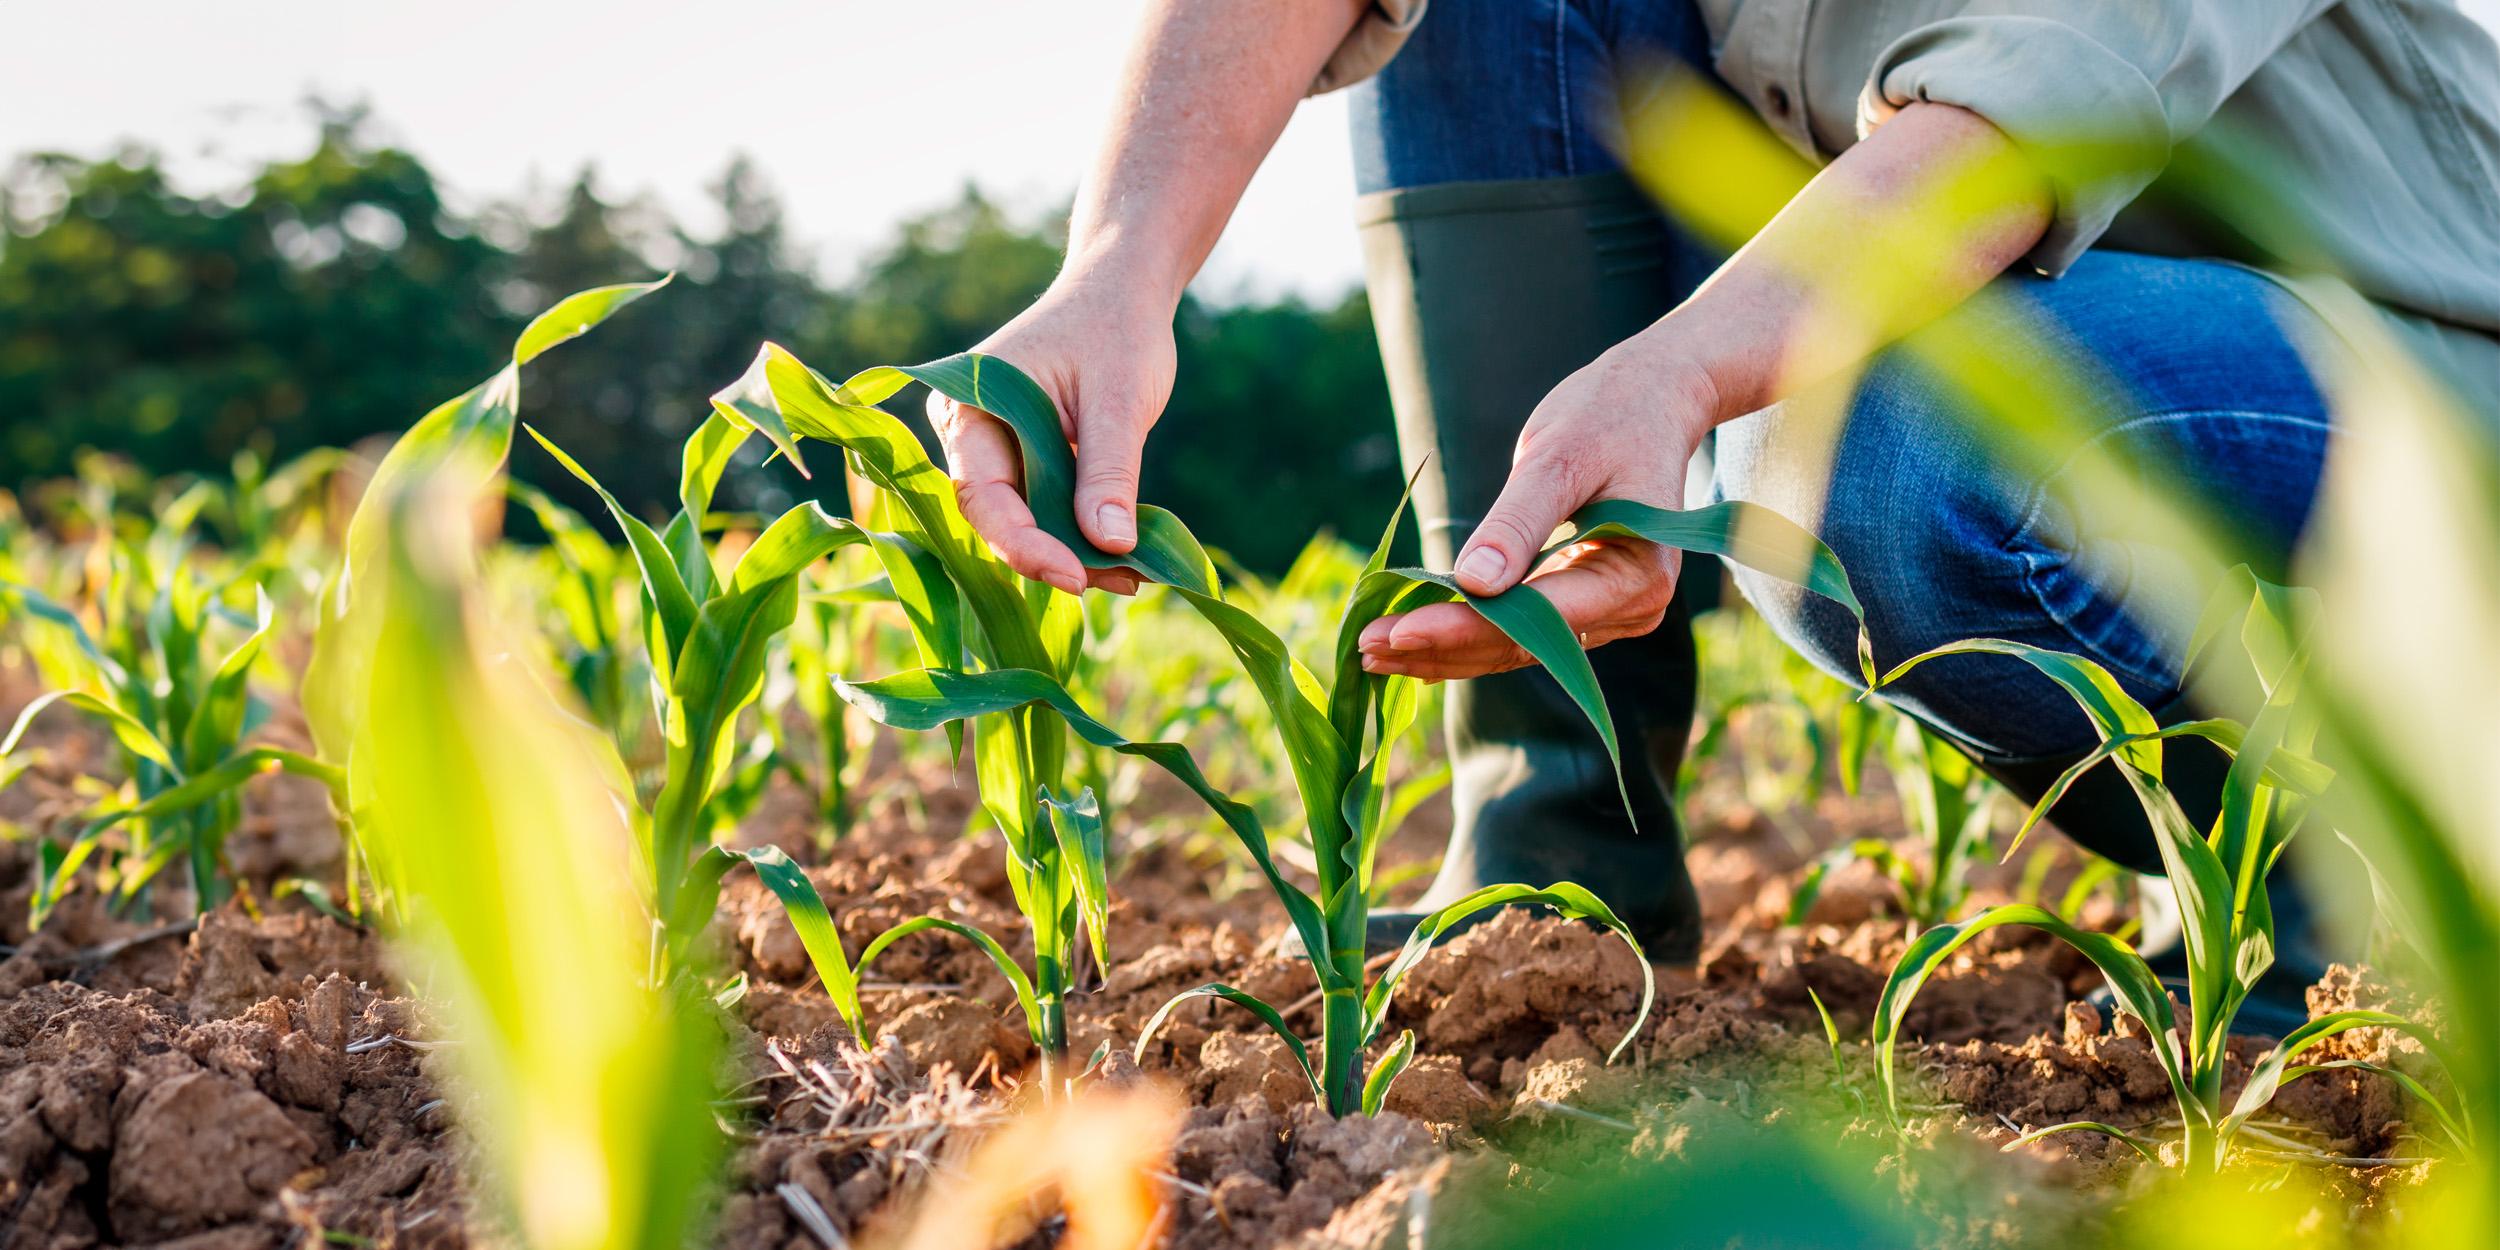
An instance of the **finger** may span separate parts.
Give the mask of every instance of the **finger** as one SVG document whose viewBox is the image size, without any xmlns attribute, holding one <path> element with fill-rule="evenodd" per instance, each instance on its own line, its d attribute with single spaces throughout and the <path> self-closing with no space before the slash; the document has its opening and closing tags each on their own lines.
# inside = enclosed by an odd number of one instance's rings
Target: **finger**
<svg viewBox="0 0 2500 1250">
<path fill-rule="evenodd" d="M 1135 547 L 1137 535 L 1135 513 L 1143 442 L 1154 415 L 1139 398 L 1118 395 L 1086 405 L 1078 414 L 1076 451 L 1077 465 L 1074 505 L 1080 530 L 1097 546 L 1108 552 L 1126 553 Z"/>
<path fill-rule="evenodd" d="M 1671 600 L 1680 566 L 1680 552 L 1657 544 L 1627 541 L 1594 549 L 1565 568 L 1536 577 L 1529 585 L 1544 595 L 1587 647 L 1646 633 L 1657 626 Z"/>
<path fill-rule="evenodd" d="M 1460 586 L 1473 595 L 1494 595 L 1506 590 L 1525 577 L 1546 539 L 1569 514 L 1588 499 L 1568 461 L 1549 456 L 1532 456 L 1515 464 L 1496 503 L 1472 534 L 1453 568 Z"/>
<path fill-rule="evenodd" d="M 1506 645 L 1509 639 L 1472 607 L 1462 603 L 1444 603 L 1425 606 L 1397 616 L 1382 618 L 1378 624 L 1385 625 L 1378 647 L 1365 646 L 1366 653 L 1393 654 L 1419 652 L 1448 652 Z M 1372 641 L 1372 631 L 1366 630 L 1365 643 Z"/>
<path fill-rule="evenodd" d="M 1384 675 L 1407 676 L 1433 682 L 1477 677 L 1526 667 L 1536 662 L 1526 652 L 1513 647 L 1507 654 L 1478 659 L 1456 660 L 1436 660 L 1407 657 L 1364 657 L 1364 668 L 1368 672 Z"/>
<path fill-rule="evenodd" d="M 932 401 L 929 414 L 940 434 L 960 510 L 1001 559 L 1019 574 L 1075 594 L 1084 586 L 1084 570 L 1072 551 L 1037 527 L 1031 512 L 1017 488 L 1021 467 L 1012 434 L 996 418 L 980 410 L 948 401 Z"/>
<path fill-rule="evenodd" d="M 1137 575 L 1126 569 L 1098 569 L 1089 571 L 1089 583 L 1094 587 L 1117 595 L 1132 596 L 1140 589 L 1141 581 Z"/>
</svg>

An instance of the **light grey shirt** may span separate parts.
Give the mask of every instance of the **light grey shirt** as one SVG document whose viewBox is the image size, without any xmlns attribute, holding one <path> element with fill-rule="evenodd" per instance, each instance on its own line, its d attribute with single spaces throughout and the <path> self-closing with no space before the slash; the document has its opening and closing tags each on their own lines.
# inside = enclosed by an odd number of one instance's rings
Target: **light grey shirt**
<svg viewBox="0 0 2500 1250">
<path fill-rule="evenodd" d="M 2096 243 L 2153 254 L 2224 257 L 2337 276 L 2391 312 L 2482 403 L 2500 404 L 2500 144 L 2500 53 L 2489 34 L 2447 0 L 1700 0 L 1719 76 L 1796 149 L 1821 162 L 1839 155 L 1892 110 L 1920 100 L 1954 104 L 1987 118 L 2023 149 L 2054 184 L 2055 219 L 2028 259 L 2054 276 Z M 1328 65 L 1314 91 L 1350 84 L 1384 66 L 1425 13 L 1427 0 L 1380 0 Z"/>
</svg>

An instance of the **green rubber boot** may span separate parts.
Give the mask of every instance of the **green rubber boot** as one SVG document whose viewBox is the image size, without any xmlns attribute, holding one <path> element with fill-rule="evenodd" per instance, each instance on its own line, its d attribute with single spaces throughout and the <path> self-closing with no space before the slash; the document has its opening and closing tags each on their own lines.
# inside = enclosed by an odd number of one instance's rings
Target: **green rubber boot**
<svg viewBox="0 0 2500 1250">
<path fill-rule="evenodd" d="M 1407 469 L 1423 466 L 1414 497 L 1426 564 L 1442 571 L 1502 490 L 1520 429 L 1536 404 L 1562 379 L 1665 314 L 1700 276 L 1693 250 L 1676 238 L 1627 176 L 1434 185 L 1366 195 L 1357 206 L 1370 295 Z M 1628 924 L 1652 960 L 1690 963 L 1699 953 L 1700 915 L 1671 795 L 1692 723 L 1696 674 L 1687 598 L 1681 594 L 1659 630 L 1596 649 L 1590 656 L 1612 713 L 1636 820 L 1629 818 L 1602 741 L 1573 702 L 1541 667 L 1450 683 L 1445 704 L 1456 822 L 1439 874 L 1418 906 L 1428 912 L 1487 884 L 1574 881 L 1593 890 Z M 1375 952 L 1397 948 L 1412 932 L 1422 912 L 1375 912 L 1366 942 Z M 1716 562 L 1687 557 L 1683 585 L 1716 594 Z"/>
</svg>

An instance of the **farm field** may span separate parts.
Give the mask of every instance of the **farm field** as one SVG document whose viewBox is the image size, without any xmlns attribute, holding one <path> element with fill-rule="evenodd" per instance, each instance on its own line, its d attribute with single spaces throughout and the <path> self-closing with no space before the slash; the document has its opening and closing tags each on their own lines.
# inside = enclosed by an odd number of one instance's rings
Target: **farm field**
<svg viewBox="0 0 2500 1250">
<path fill-rule="evenodd" d="M 2086 661 L 1994 647 L 2068 685 L 2157 816 L 2166 742 L 2194 732 L 2241 761 L 2213 826 L 2157 820 L 2178 884 L 2116 872 L 2065 840 L 1905 718 L 1792 656 L 1740 602 L 1701 617 L 1702 716 L 1676 786 L 1708 927 L 1696 965 L 1652 965 L 1583 882 L 1492 887 L 1394 954 L 1364 950 L 1363 917 L 1420 894 L 1450 820 L 1435 688 L 1343 664 L 1363 621 L 1458 593 L 1355 537 L 1323 537 L 1272 582 L 1229 567 L 1165 513 L 1129 562 L 1158 583 L 1133 600 L 1070 596 L 1014 577 L 978 544 L 916 439 L 878 405 L 927 385 L 997 412 L 1019 430 L 1040 523 L 1066 525 L 1066 444 L 1020 374 L 973 356 L 834 379 L 769 346 L 687 443 L 675 517 L 577 511 L 499 476 L 507 457 L 569 457 L 525 428 L 518 365 L 661 290 L 585 291 L 532 324 L 506 372 L 436 409 L 376 464 L 333 453 L 207 482 L 138 481 L 103 460 L 7 532 L 0 875 L 0 1216 L 8 1246 L 824 1245 L 1514 1246 L 1536 1244 L 1979 1246 L 2152 1245 L 2206 1232 L 2269 1245 L 2440 1245 L 2476 1226 L 2489 1061 L 2468 960 L 2489 910 L 2423 885 L 2437 854 L 2475 853 L 2435 819 L 2367 843 L 2383 909 L 2359 926 L 2388 966 L 2337 965 L 2308 994 L 2313 1026 L 2277 1039 L 2228 1027 L 2274 952 L 2262 887 L 2292 833 L 2331 839 L 2324 734 L 2368 759 L 2304 684 L 2314 604 L 2245 575 L 2225 583 L 2205 642 L 2254 681 L 2251 716 L 2162 728 Z M 1732 557 L 1853 607 L 1844 570 L 1792 523 L 1723 509 L 1586 516 L 1574 541 L 1633 535 Z M 804 502 L 776 518 L 711 511 L 723 466 L 750 439 L 851 488 L 845 517 Z M 1482 606 L 1579 696 L 1595 694 L 1576 646 L 1517 591 Z M 2188 978 L 2167 986 L 2134 955 L 2160 893 L 2192 932 Z"/>
</svg>

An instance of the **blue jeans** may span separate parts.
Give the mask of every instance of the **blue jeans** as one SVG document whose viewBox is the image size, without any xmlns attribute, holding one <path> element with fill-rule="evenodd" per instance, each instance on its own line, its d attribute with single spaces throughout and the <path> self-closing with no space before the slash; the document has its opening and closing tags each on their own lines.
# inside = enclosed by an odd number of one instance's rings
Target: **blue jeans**
<svg viewBox="0 0 2500 1250">
<path fill-rule="evenodd" d="M 2206 591 L 2176 558 L 2130 533 L 2125 520 L 2078 507 L 2066 490 L 2076 456 L 2092 454 L 2152 470 L 2239 526 L 2243 558 L 2279 578 L 2309 516 L 2329 432 L 2326 407 L 2294 345 L 2310 315 L 2264 277 L 2227 264 L 2094 251 L 2058 281 L 2011 273 L 1995 284 L 2032 325 L 1983 323 L 1974 328 L 1998 355 L 2045 352 L 2109 381 L 2088 439 L 2025 469 L 1995 453 L 1966 405 L 1902 351 L 1884 353 L 1837 403 L 1843 417 L 1828 467 L 1772 450 L 1819 418 L 1805 399 L 1741 418 L 1718 431 L 1715 490 L 1815 524 L 1850 572 L 1880 664 L 1956 639 L 2000 636 L 2099 660 L 2146 705 L 2177 712 L 2180 654 Z M 1570 177 L 1620 169 L 1610 148 L 1627 69 L 1673 56 L 1707 72 L 1707 34 L 1690 0 L 1437 0 L 1407 48 L 1351 98 L 1357 183 L 1364 192 L 1448 182 Z M 2080 754 L 2096 737 L 2065 693 L 2013 658 L 1970 655 L 1931 662 L 1891 691 L 1899 705 L 1995 764 L 2022 763 Z M 1735 580 L 1780 635 L 1829 672 L 1856 682 L 1855 626 L 1838 606 L 1740 569 Z M 2139 870 L 2161 867 L 2148 835 L 2094 847 Z M 1706 274 L 1712 258 L 1694 247 L 1664 275 L 1679 298 Z"/>
</svg>

